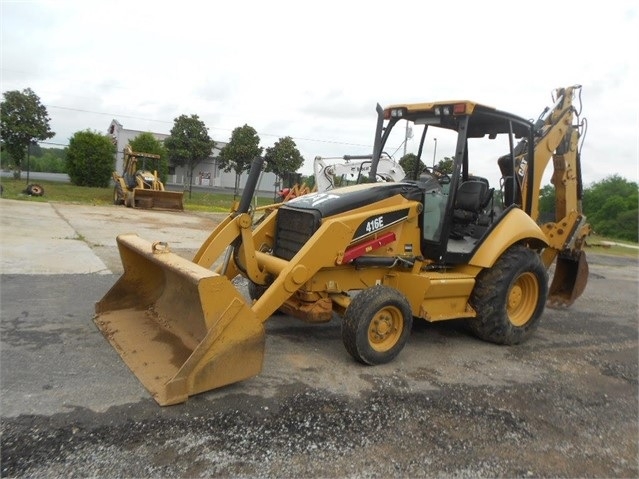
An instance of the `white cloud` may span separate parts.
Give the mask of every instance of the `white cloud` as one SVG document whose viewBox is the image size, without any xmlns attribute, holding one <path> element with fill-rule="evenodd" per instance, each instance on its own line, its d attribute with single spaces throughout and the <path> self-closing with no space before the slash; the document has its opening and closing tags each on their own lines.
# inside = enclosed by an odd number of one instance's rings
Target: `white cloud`
<svg viewBox="0 0 639 479">
<path fill-rule="evenodd" d="M 240 2 L 62 1 L 1 1 L 1 75 L 2 91 L 32 88 L 47 107 L 57 136 L 52 141 L 63 144 L 79 129 L 105 130 L 113 116 L 128 128 L 168 133 L 177 115 L 196 114 L 208 125 L 214 140 L 227 141 L 233 129 L 246 123 L 256 128 L 266 148 L 283 136 L 293 136 L 306 159 L 305 172 L 309 173 L 312 157 L 370 153 L 375 122 L 375 104 L 467 98 L 533 119 L 549 103 L 553 88 L 583 84 L 583 113 L 590 125 L 581 156 L 586 184 L 616 173 L 638 182 L 639 120 L 637 94 L 638 25 L 636 1 L 592 2 L 539 0 L 533 4 L 462 0 L 446 4 L 418 1 L 321 2 L 249 1 Z"/>
</svg>

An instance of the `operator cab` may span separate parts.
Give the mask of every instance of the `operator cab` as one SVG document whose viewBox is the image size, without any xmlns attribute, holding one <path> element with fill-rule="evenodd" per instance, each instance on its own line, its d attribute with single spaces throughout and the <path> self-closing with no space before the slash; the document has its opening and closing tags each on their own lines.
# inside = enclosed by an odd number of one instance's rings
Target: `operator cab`
<svg viewBox="0 0 639 479">
<path fill-rule="evenodd" d="M 521 197 L 522 186 L 532 169 L 534 139 L 532 122 L 511 114 L 468 101 L 394 105 L 383 110 L 378 106 L 378 125 L 373 157 L 394 149 L 390 145 L 411 146 L 413 171 L 407 171 L 408 179 L 422 186 L 424 207 L 421 219 L 422 241 L 421 247 L 423 256 L 445 266 L 466 263 L 481 244 L 489 231 L 495 227 L 509 207 L 530 207 L 531 200 Z M 417 141 L 415 145 L 409 145 L 409 130 Z"/>
</svg>

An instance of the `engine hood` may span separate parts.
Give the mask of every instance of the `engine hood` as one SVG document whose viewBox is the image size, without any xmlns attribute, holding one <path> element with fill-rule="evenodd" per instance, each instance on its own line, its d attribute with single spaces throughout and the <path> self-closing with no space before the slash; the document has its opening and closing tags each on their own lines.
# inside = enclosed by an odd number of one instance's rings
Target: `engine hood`
<svg viewBox="0 0 639 479">
<path fill-rule="evenodd" d="M 420 200 L 424 191 L 423 186 L 412 182 L 391 182 L 387 183 L 360 184 L 336 189 L 325 192 L 318 192 L 304 195 L 288 201 L 281 209 L 311 210 L 322 217 L 328 217 L 374 203 L 399 194 L 410 200 Z"/>
</svg>

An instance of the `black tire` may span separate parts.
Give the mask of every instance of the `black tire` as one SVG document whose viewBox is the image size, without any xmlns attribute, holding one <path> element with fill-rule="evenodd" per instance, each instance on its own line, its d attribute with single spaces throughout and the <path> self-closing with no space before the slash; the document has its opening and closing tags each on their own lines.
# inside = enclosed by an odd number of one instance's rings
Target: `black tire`
<svg viewBox="0 0 639 479">
<path fill-rule="evenodd" d="M 113 199 L 114 206 L 115 205 L 120 205 L 124 204 L 124 197 L 121 186 L 117 183 L 114 188 Z"/>
<path fill-rule="evenodd" d="M 261 285 L 259 285 L 250 280 L 248 280 L 248 292 L 249 296 L 253 301 L 257 300 L 263 295 L 267 288 L 267 286 Z"/>
<path fill-rule="evenodd" d="M 544 309 L 548 292 L 548 275 L 540 257 L 537 253 L 521 245 L 515 245 L 506 251 L 492 267 L 481 272 L 477 278 L 470 302 L 477 313 L 477 317 L 468 321 L 470 328 L 481 339 L 498 344 L 507 345 L 519 344 L 527 339 L 537 327 Z"/>
<path fill-rule="evenodd" d="M 37 196 L 39 197 L 44 195 L 44 190 L 42 186 L 38 184 L 29 184 L 26 189 L 26 193 L 31 196 Z"/>
<path fill-rule="evenodd" d="M 363 290 L 354 296 L 342 319 L 342 337 L 345 348 L 354 359 L 362 363 L 370 365 L 384 364 L 394 359 L 404 347 L 410 335 L 413 321 L 412 310 L 406 298 L 396 289 L 382 285 L 378 285 Z"/>
<path fill-rule="evenodd" d="M 265 285 L 260 285 L 248 279 L 248 293 L 251 300 L 254 301 L 258 300 L 264 293 L 269 287 Z M 277 309 L 272 314 L 275 315 L 283 314 L 281 310 Z"/>
</svg>

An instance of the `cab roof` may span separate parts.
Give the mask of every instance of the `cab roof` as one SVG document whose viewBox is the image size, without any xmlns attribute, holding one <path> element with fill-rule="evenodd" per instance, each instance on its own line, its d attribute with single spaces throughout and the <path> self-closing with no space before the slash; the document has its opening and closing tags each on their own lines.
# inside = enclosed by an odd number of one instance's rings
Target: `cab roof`
<svg viewBox="0 0 639 479">
<path fill-rule="evenodd" d="M 512 130 L 516 137 L 528 136 L 533 125 L 532 121 L 510 113 L 498 110 L 493 107 L 466 100 L 451 100 L 425 103 L 411 103 L 390 105 L 384 109 L 384 118 L 391 118 L 391 110 L 404 110 L 403 118 L 414 122 L 420 119 L 441 117 L 442 121 L 441 126 L 446 128 L 455 129 L 458 124 L 457 118 L 464 116 L 470 116 L 468 137 L 480 137 L 508 133 Z M 449 107 L 450 114 L 443 113 L 445 107 Z"/>
</svg>

